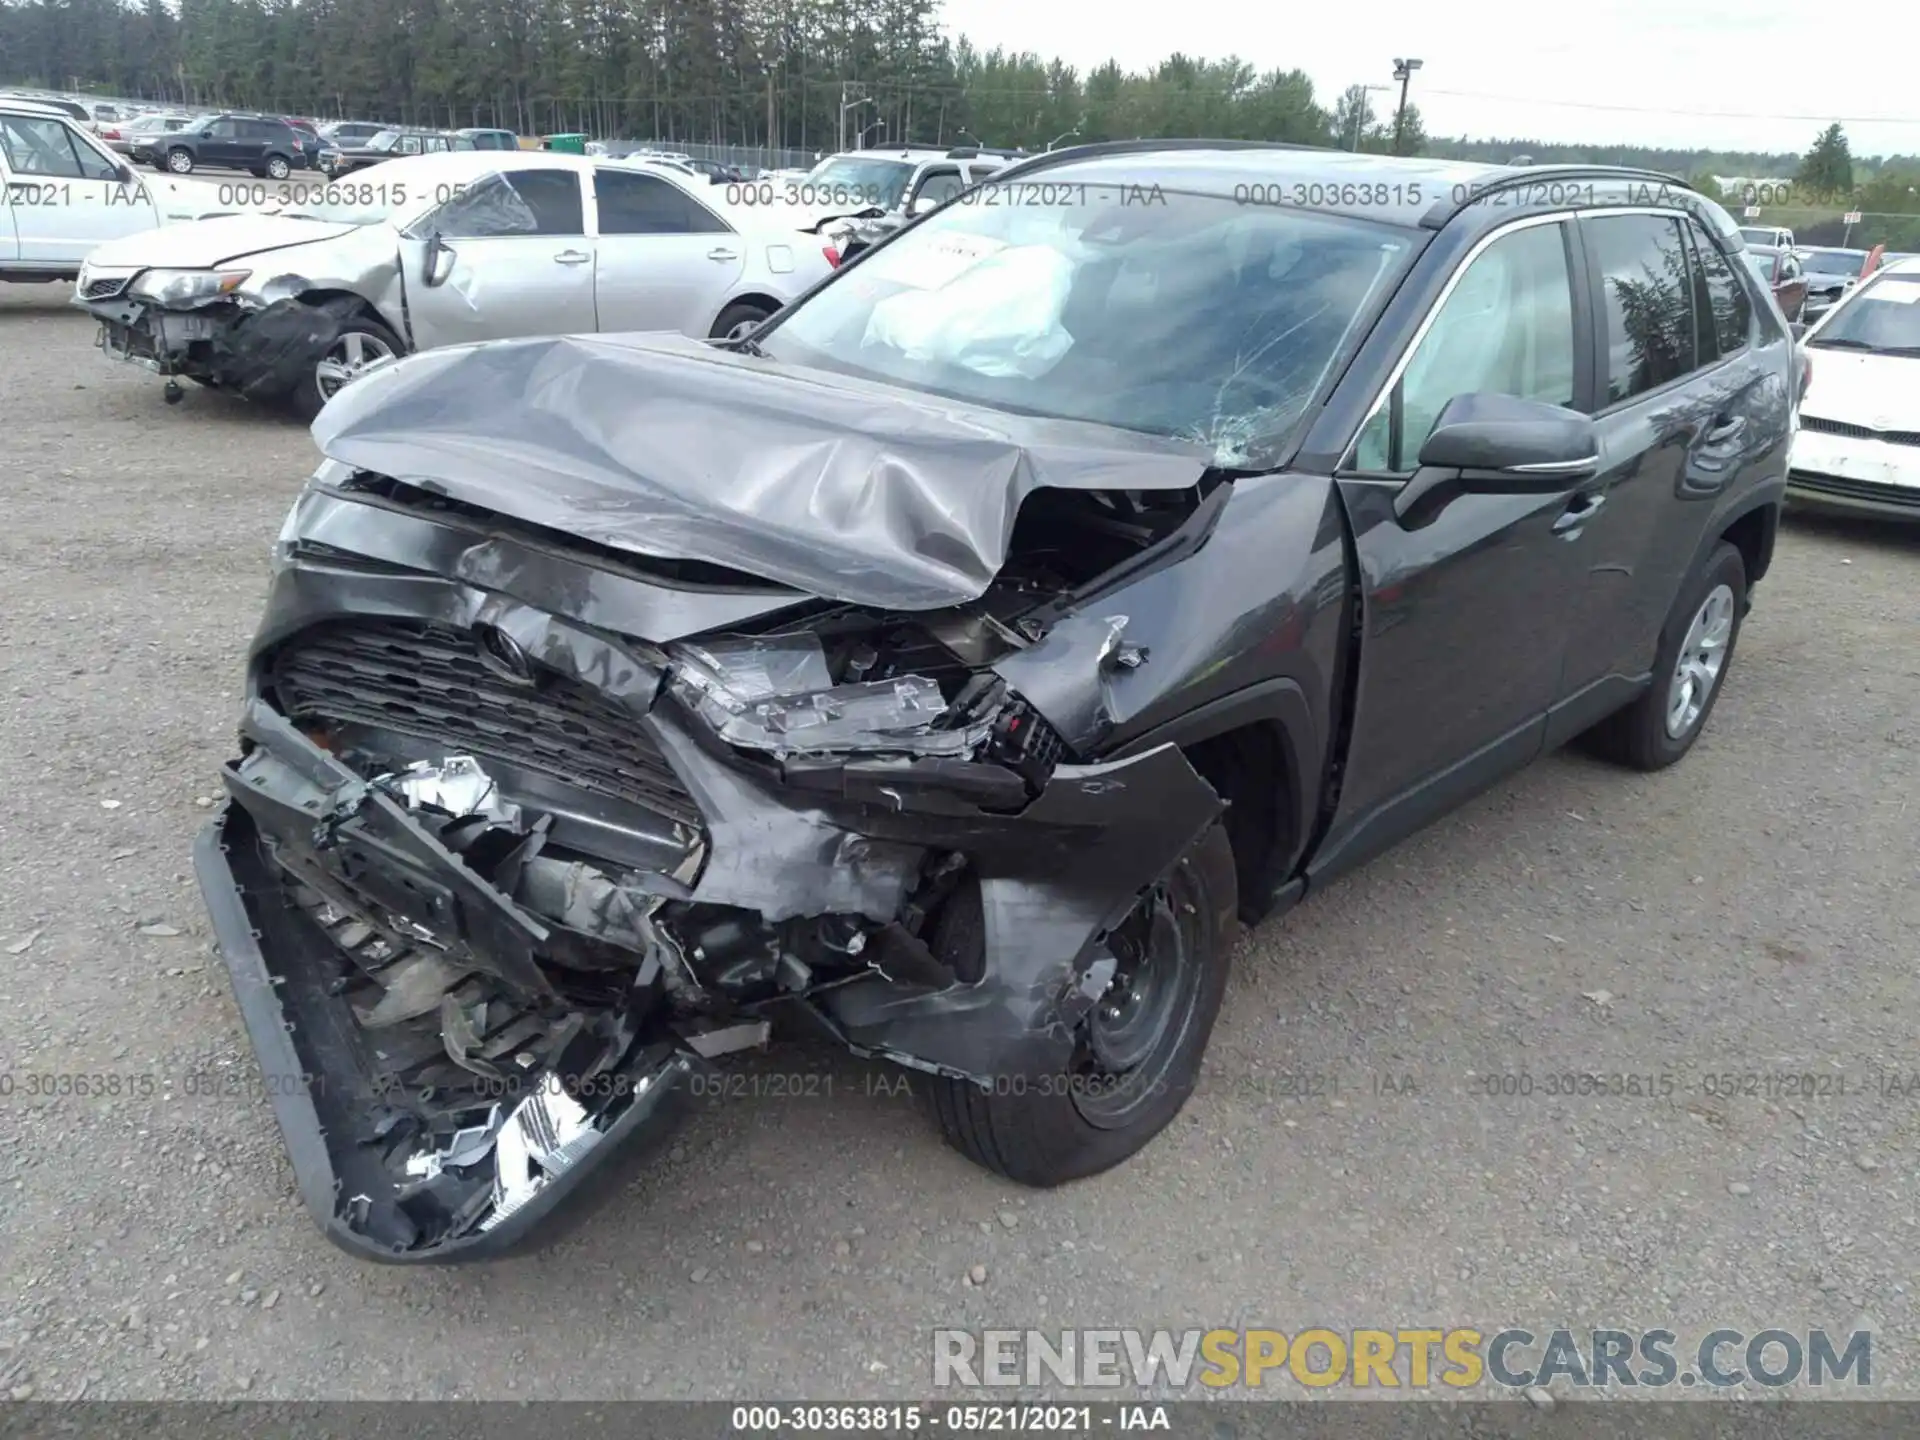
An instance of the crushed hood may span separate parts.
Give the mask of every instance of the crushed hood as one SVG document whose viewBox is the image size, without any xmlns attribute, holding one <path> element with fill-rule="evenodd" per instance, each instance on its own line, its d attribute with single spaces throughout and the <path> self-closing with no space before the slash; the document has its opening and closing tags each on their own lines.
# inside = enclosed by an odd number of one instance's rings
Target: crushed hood
<svg viewBox="0 0 1920 1440">
<path fill-rule="evenodd" d="M 257 253 L 336 238 L 362 227 L 354 225 L 274 216 L 237 215 L 172 223 L 101 245 L 88 254 L 89 262 L 98 267 L 199 268 L 217 266 Z"/>
<path fill-rule="evenodd" d="M 321 450 L 337 461 L 639 555 L 706 562 L 844 602 L 896 609 L 936 609 L 978 598 L 1004 564 L 1019 505 L 1041 487 L 1120 491 L 1182 489 L 1198 483 L 1208 464 L 1206 447 L 1082 422 L 1027 417 L 723 350 L 675 335 L 625 335 L 512 340 L 426 352 L 364 376 L 329 403 L 312 428 Z"/>
<path fill-rule="evenodd" d="M 1880 354 L 1814 346 L 1809 347 L 1813 356 L 1814 378 L 1800 411 L 1804 415 L 1886 431 L 1913 428 L 1913 396 L 1920 379 L 1920 357 Z"/>
</svg>

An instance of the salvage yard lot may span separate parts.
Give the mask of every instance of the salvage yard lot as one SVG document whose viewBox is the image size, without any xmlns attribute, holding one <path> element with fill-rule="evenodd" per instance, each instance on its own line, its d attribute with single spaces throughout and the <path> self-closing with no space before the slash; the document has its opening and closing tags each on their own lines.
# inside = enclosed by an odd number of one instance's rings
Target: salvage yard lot
<svg viewBox="0 0 1920 1440">
<path fill-rule="evenodd" d="M 737 1094 L 703 1103 L 675 1144 L 556 1249 L 461 1272 L 375 1269 L 333 1251 L 303 1213 L 192 882 L 189 849 L 232 743 L 243 649 L 258 613 L 269 545 L 315 454 L 303 429 L 199 389 L 167 408 L 155 378 L 102 360 L 62 286 L 0 288 L 0 874 L 0 1392 L 165 1397 L 926 1397 L 933 1326 L 1504 1326 L 1873 1328 L 1875 1386 L 1920 1395 L 1911 1352 L 1920 1095 L 1890 1088 L 1918 1072 L 1914 857 L 1920 850 L 1920 535 L 1831 520 L 1789 523 L 1705 738 L 1674 772 L 1640 778 L 1569 755 L 1549 758 L 1244 942 L 1199 1092 L 1179 1121 L 1130 1166 L 1056 1193 L 1018 1191 L 944 1149 L 893 1073 L 814 1046 L 775 1051 Z M 1652 1094 L 1547 1096 L 1546 1077 L 1571 1069 L 1650 1078 Z M 1773 1075 L 1844 1075 L 1846 1095 L 1788 1096 Z M 1534 1093 L 1485 1098 L 1490 1073 Z M 1706 1078 L 1752 1074 L 1754 1094 Z"/>
</svg>

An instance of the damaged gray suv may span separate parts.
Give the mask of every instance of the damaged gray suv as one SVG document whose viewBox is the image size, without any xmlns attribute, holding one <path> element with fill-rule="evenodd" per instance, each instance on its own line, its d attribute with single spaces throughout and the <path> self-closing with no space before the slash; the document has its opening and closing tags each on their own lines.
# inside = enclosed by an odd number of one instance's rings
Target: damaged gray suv
<svg viewBox="0 0 1920 1440">
<path fill-rule="evenodd" d="M 1005 1177 L 1043 1187 L 1108 1170 L 1150 1142 L 1189 1097 L 1224 989 L 1236 926 L 1276 913 L 1496 779 L 1574 737 L 1643 771 L 1678 761 L 1705 726 L 1771 553 L 1803 370 L 1727 214 L 1677 181 L 1615 169 L 1480 167 L 1214 141 L 1055 151 L 995 177 L 1009 204 L 961 195 L 873 248 L 753 333 L 710 344 L 666 334 L 515 340 L 431 351 L 376 370 L 338 394 L 313 428 L 325 456 L 279 535 L 224 807 L 197 849 L 197 871 L 306 1201 L 336 1243 L 378 1261 L 447 1261 L 501 1253 L 534 1237 L 622 1151 L 665 1126 L 696 1074 L 798 1028 L 908 1069 L 951 1143 Z"/>
</svg>

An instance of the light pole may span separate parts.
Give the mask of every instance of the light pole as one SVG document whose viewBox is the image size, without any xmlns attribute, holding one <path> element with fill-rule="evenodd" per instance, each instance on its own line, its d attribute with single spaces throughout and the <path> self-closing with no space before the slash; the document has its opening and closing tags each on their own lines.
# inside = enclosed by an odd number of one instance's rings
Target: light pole
<svg viewBox="0 0 1920 1440">
<path fill-rule="evenodd" d="M 1047 143 L 1045 148 L 1049 153 L 1060 141 L 1078 136 L 1081 132 L 1080 125 L 1076 124 L 1073 128 L 1055 137 Z"/>
<path fill-rule="evenodd" d="M 856 149 L 867 149 L 867 135 L 877 130 L 883 134 L 883 136 L 888 124 L 883 119 L 865 127 L 859 133 Z"/>
<path fill-rule="evenodd" d="M 1415 58 L 1402 59 L 1396 58 L 1394 64 L 1393 78 L 1400 82 L 1401 89 L 1394 130 L 1394 153 L 1400 155 L 1404 130 L 1404 120 L 1407 103 L 1408 89 L 1412 74 L 1423 66 L 1422 60 Z"/>
<path fill-rule="evenodd" d="M 1349 92 L 1358 91 L 1357 103 L 1353 105 L 1353 124 L 1349 149 L 1354 152 L 1358 152 L 1364 127 L 1370 107 L 1366 97 L 1369 93 L 1389 91 L 1391 87 L 1377 84 L 1365 84 L 1351 87 Z"/>
<path fill-rule="evenodd" d="M 866 97 L 849 101 L 845 97 L 848 86 L 843 83 L 843 100 L 839 108 L 837 136 L 837 149 L 845 151 L 846 118 L 850 112 L 862 105 L 872 103 L 871 99 Z"/>
</svg>

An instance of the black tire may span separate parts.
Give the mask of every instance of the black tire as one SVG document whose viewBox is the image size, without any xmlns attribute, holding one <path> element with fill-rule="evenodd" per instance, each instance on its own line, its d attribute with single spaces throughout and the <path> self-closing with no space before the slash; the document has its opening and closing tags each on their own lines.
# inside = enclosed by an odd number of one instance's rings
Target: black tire
<svg viewBox="0 0 1920 1440">
<path fill-rule="evenodd" d="M 736 326 L 747 323 L 758 325 L 775 313 L 772 308 L 760 303 L 751 301 L 741 301 L 728 306 L 721 313 L 711 330 L 711 339 L 725 339 Z"/>
<path fill-rule="evenodd" d="M 170 173 L 183 175 L 192 173 L 196 164 L 195 158 L 190 150 L 177 146 L 167 151 L 161 167 Z"/>
<path fill-rule="evenodd" d="M 275 181 L 285 181 L 291 173 L 291 165 L 287 157 L 276 154 L 270 154 L 265 158 L 264 170 L 265 176 Z"/>
<path fill-rule="evenodd" d="M 1747 583 L 1745 562 L 1735 546 L 1723 541 L 1711 551 L 1702 567 L 1683 588 L 1664 626 L 1655 662 L 1653 684 L 1636 701 L 1599 723 L 1584 737 L 1588 749 L 1608 760 L 1645 772 L 1661 770 L 1677 762 L 1692 747 L 1707 723 L 1731 669 L 1746 605 Z M 1677 737 L 1669 732 L 1668 719 L 1682 647 L 1694 620 L 1708 597 L 1722 585 L 1731 591 L 1732 614 L 1721 663 L 1699 712 Z"/>
<path fill-rule="evenodd" d="M 382 342 L 396 358 L 406 353 L 404 345 L 391 329 L 374 317 L 358 302 L 349 299 L 326 301 L 322 308 L 333 310 L 341 318 L 334 340 L 356 332 L 370 336 Z M 301 422 L 311 424 L 326 403 L 312 366 L 287 398 L 288 406 Z M 323 355 L 316 355 L 311 365 L 316 366 Z"/>
<path fill-rule="evenodd" d="M 1186 977 L 1171 1022 L 1133 1074 L 1150 1077 L 1123 1116 L 1107 1115 L 1101 1124 L 1088 1116 L 1093 1103 L 1076 1076 L 1015 1080 L 990 1088 L 937 1076 L 928 1085 L 932 1110 L 947 1142 L 976 1163 L 1017 1183 L 1046 1189 L 1111 1169 L 1135 1155 L 1172 1121 L 1191 1094 L 1225 988 L 1233 942 L 1238 930 L 1238 900 L 1234 858 L 1225 827 L 1216 823 L 1182 859 L 1167 884 L 1170 913 L 1191 915 L 1190 945 L 1179 973 Z M 969 884 L 956 893 L 936 924 L 930 943 L 963 976 L 978 974 L 985 948 L 978 889 Z"/>
</svg>

